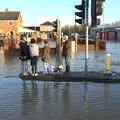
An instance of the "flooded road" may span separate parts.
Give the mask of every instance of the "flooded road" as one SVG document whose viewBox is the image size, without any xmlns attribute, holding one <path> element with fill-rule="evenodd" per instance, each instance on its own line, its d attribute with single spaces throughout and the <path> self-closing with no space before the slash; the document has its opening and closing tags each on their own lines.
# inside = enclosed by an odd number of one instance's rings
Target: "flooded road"
<svg viewBox="0 0 120 120">
<path fill-rule="evenodd" d="M 22 81 L 18 76 L 21 70 L 21 63 L 17 56 L 5 56 L 1 50 L 0 53 L 0 120 L 41 120 L 97 120 L 112 120 L 120 117 L 119 111 L 120 103 L 120 84 L 107 84 L 85 83 L 69 83 L 63 82 L 59 83 L 47 82 L 35 81 L 37 82 L 27 81 Z M 89 52 L 88 67 L 88 71 L 105 71 L 106 59 L 106 54 L 111 52 L 111 71 L 115 71 L 120 72 L 120 43 L 114 43 L 108 42 L 106 51 L 96 52 Z M 84 52 L 79 52 L 74 55 L 70 63 L 72 71 L 84 71 Z M 43 67 L 42 63 L 39 59 L 38 71 L 42 71 Z M 51 60 L 50 64 L 52 65 L 56 64 L 56 59 L 54 55 Z"/>
<path fill-rule="evenodd" d="M 91 51 L 89 52 L 88 65 L 88 70 L 91 71 L 105 71 L 106 69 L 106 57 L 107 53 L 110 53 L 111 55 L 111 71 L 113 71 L 120 72 L 120 54 L 120 43 L 114 42 L 107 42 L 106 50 L 104 51 L 100 51 L 94 52 L 96 51 Z M 21 71 L 21 62 L 18 57 L 19 56 L 11 55 L 7 56 L 9 55 L 4 56 L 2 49 L 0 52 L 0 76 L 15 77 L 17 77 Z M 71 71 L 84 71 L 85 67 L 85 53 L 83 52 L 76 52 L 71 59 L 70 63 Z M 43 71 L 43 63 L 40 58 L 38 64 L 38 71 Z M 54 55 L 51 59 L 50 64 L 50 66 L 56 64 L 56 58 Z"/>
<path fill-rule="evenodd" d="M 46 120 L 99 120 L 113 120 L 115 117 L 118 118 L 120 117 L 119 111 L 120 103 L 120 84 L 106 84 L 84 83 L 66 83 L 38 82 L 34 83 L 30 81 L 24 82 L 18 78 L 2 78 L 0 81 L 0 120 L 41 120 L 39 119 Z"/>
</svg>

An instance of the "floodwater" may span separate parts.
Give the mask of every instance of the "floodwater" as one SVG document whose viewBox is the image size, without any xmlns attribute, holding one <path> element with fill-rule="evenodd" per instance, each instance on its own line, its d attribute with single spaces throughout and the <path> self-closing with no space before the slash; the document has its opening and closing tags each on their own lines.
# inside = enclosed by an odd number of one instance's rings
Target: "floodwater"
<svg viewBox="0 0 120 120">
<path fill-rule="evenodd" d="M 0 52 L 0 120 L 41 120 L 97 120 L 112 120 L 120 117 L 119 111 L 120 103 L 120 84 L 107 84 L 101 83 L 103 84 L 89 83 L 82 83 L 78 82 L 76 83 L 70 82 L 72 83 L 63 82 L 59 83 L 51 82 L 44 82 L 38 81 L 34 82 L 30 81 L 22 81 L 18 76 L 21 71 L 21 64 L 17 56 L 4 56 L 2 49 Z M 111 71 L 115 71 L 119 72 L 120 62 L 119 57 L 120 59 L 120 43 L 107 42 L 107 46 L 106 51 L 93 52 L 89 52 L 88 65 L 88 71 L 105 71 L 106 63 L 106 54 L 111 52 Z M 75 54 L 70 62 L 71 67 L 71 71 L 84 71 L 84 56 L 85 58 L 84 52 L 80 52 Z M 38 71 L 43 71 L 42 63 L 39 59 Z M 56 64 L 56 60 L 53 56 L 49 64 L 53 65 Z"/>
</svg>

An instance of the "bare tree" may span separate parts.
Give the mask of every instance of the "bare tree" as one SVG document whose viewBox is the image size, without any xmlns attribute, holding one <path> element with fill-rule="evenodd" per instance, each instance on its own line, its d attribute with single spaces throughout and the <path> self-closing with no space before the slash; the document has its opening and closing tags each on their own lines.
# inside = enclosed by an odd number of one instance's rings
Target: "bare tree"
<svg viewBox="0 0 120 120">
<path fill-rule="evenodd" d="M 75 25 L 67 25 L 63 27 L 62 26 L 62 30 L 63 34 L 70 35 L 72 33 L 78 33 L 83 35 L 84 33 L 85 35 L 85 26 L 83 25 L 79 25 L 78 27 L 78 24 L 75 28 Z"/>
</svg>

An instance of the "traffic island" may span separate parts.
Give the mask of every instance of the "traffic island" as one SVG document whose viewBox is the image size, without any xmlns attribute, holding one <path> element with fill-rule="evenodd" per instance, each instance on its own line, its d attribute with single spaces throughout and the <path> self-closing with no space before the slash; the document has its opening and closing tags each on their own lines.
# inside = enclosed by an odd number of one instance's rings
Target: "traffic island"
<svg viewBox="0 0 120 120">
<path fill-rule="evenodd" d="M 109 73 L 105 72 L 97 72 L 91 71 L 93 72 L 70 72 L 66 73 L 68 72 L 52 73 L 38 73 L 38 75 L 36 76 L 32 76 L 32 75 L 28 73 L 27 75 L 23 75 L 22 73 L 18 76 L 23 80 L 28 80 L 43 81 L 58 82 L 98 82 L 113 83 L 120 83 L 120 74 L 115 72 L 111 73 L 113 72 Z"/>
</svg>

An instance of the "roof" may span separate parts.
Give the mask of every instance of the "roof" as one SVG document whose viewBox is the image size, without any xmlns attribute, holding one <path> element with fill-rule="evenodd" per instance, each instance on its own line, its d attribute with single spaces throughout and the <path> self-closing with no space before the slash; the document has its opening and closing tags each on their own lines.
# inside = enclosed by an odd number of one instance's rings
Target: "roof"
<svg viewBox="0 0 120 120">
<path fill-rule="evenodd" d="M 19 16 L 20 12 L 18 11 L 13 11 L 15 12 L 11 11 L 7 11 L 3 12 L 0 12 L 0 20 L 17 20 Z"/>
<path fill-rule="evenodd" d="M 40 31 L 40 27 L 38 26 L 27 26 L 23 27 L 31 30 L 33 30 Z"/>
<path fill-rule="evenodd" d="M 22 26 L 19 26 L 18 29 L 19 32 L 36 32 L 36 30 L 34 28 L 33 30 Z"/>
<path fill-rule="evenodd" d="M 110 29 L 111 27 L 111 29 L 120 28 L 120 24 L 102 24 L 104 25 L 100 25 L 95 28 L 97 29 L 101 29 L 106 28 Z"/>
<path fill-rule="evenodd" d="M 53 27 L 53 23 L 52 23 L 48 21 L 45 22 L 40 25 L 52 25 Z"/>
</svg>

